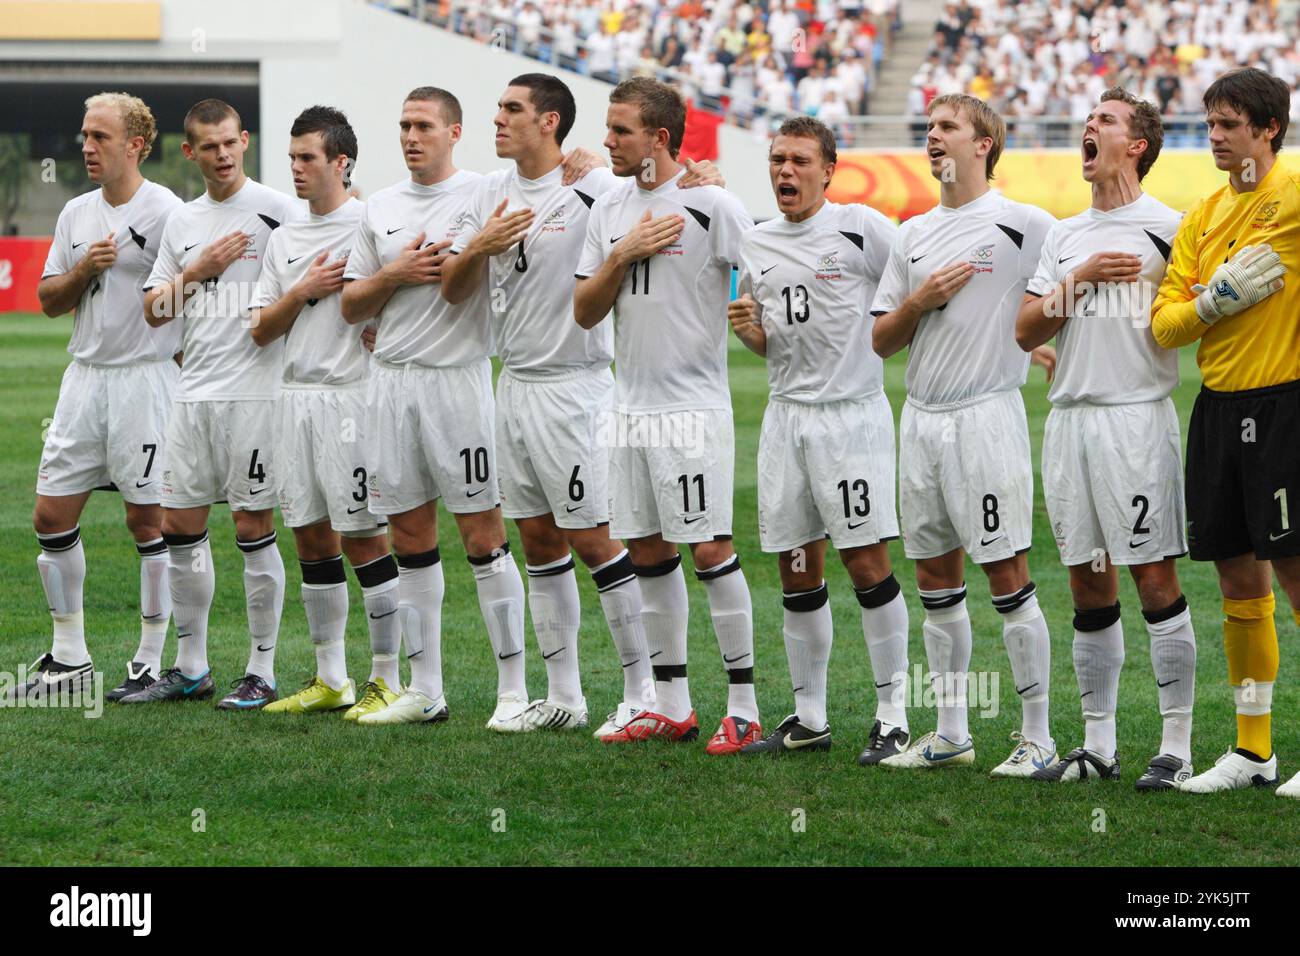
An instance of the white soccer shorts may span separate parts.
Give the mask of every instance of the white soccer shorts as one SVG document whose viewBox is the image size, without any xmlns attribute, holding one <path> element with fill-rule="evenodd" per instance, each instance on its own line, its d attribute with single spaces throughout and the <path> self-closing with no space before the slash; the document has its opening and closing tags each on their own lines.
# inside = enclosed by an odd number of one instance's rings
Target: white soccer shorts
<svg viewBox="0 0 1300 956">
<path fill-rule="evenodd" d="M 602 430 L 608 428 L 613 409 L 614 379 L 608 367 L 540 381 L 520 379 L 503 369 L 498 381 L 496 421 L 497 460 L 500 466 L 502 512 L 513 520 L 551 513 L 558 527 L 573 529 L 591 528 L 608 521 L 608 488 L 609 448 L 601 441 Z"/>
<path fill-rule="evenodd" d="M 783 552 L 823 539 L 828 531 L 836 549 L 869 546 L 898 536 L 895 490 L 896 459 L 893 414 L 883 392 L 870 400 L 811 404 L 773 400 L 767 406 L 761 428 L 758 457 L 758 505 L 761 548 L 767 552 Z"/>
<path fill-rule="evenodd" d="M 616 410 L 603 437 L 610 445 L 610 492 L 611 538 L 639 538 L 658 533 L 672 543 L 699 543 L 731 535 L 734 474 L 734 433 L 731 409 L 698 410 L 655 413 L 629 413 Z"/>
<path fill-rule="evenodd" d="M 47 432 L 38 471 L 36 494 L 64 497 L 114 485 L 127 503 L 143 505 L 159 504 L 167 425 L 179 369 L 173 360 L 167 360 L 124 366 L 96 366 L 74 360 L 64 372 L 55 411 Z"/>
<path fill-rule="evenodd" d="M 494 435 L 494 408 L 490 360 L 485 358 L 469 365 L 440 367 L 394 366 L 373 362 L 367 396 L 366 430 L 369 441 L 369 508 L 376 515 L 401 514 L 441 497 L 449 513 L 475 513 L 492 509 L 500 504 Z"/>
<path fill-rule="evenodd" d="M 1053 408 L 1047 417 L 1043 445 L 1042 478 L 1051 527 L 1065 566 L 1092 563 L 1105 551 L 1114 565 L 1137 565 L 1180 556 L 1187 552 L 1182 458 L 1179 419 L 1171 399 L 1119 405 L 1081 405 Z"/>
<path fill-rule="evenodd" d="M 200 507 L 226 501 L 232 511 L 260 511 L 273 509 L 276 505 L 272 427 L 276 400 L 251 400 L 179 402 L 174 404 L 167 431 L 167 455 L 162 480 L 162 503 L 165 508 L 176 509 Z"/>
<path fill-rule="evenodd" d="M 977 565 L 1008 559 L 1030 548 L 1032 535 L 1033 475 L 1027 419 L 1019 390 L 1007 390 L 949 406 L 925 406 L 908 399 L 901 416 L 900 465 L 900 501 L 905 553 L 909 559 L 932 558 L 963 547 Z"/>
<path fill-rule="evenodd" d="M 308 388 L 285 385 L 277 402 L 273 433 L 277 465 L 277 497 L 285 525 L 292 528 L 312 525 L 328 519 L 334 530 L 341 533 L 373 532 L 382 525 L 368 509 L 368 472 L 365 455 L 366 385 L 364 381 L 349 386 Z"/>
</svg>

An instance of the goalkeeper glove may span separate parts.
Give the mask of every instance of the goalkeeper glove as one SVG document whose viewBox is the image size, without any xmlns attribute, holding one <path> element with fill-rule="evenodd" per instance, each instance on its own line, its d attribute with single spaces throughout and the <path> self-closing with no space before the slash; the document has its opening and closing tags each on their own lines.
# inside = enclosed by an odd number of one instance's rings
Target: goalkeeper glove
<svg viewBox="0 0 1300 956">
<path fill-rule="evenodd" d="M 1208 286 L 1194 285 L 1192 291 L 1197 293 L 1196 310 L 1201 321 L 1211 326 L 1223 317 L 1237 314 L 1283 288 L 1286 269 L 1277 253 L 1268 244 L 1244 247 L 1234 256 L 1215 270 Z"/>
</svg>

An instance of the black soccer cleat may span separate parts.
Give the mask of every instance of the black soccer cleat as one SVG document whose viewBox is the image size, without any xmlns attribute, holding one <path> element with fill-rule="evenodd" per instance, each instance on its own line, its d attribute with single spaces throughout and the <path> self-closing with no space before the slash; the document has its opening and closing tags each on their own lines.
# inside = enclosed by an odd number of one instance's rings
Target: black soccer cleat
<svg viewBox="0 0 1300 956">
<path fill-rule="evenodd" d="M 230 710 L 248 710 L 259 709 L 278 698 L 277 690 L 260 677 L 252 674 L 246 674 L 232 684 L 234 690 L 221 699 L 216 705 L 217 709 Z"/>
<path fill-rule="evenodd" d="M 804 750 L 825 752 L 831 749 L 831 734 L 829 726 L 820 731 L 811 730 L 802 724 L 796 715 L 790 715 L 767 737 L 745 746 L 741 750 L 741 754 L 756 754 L 760 753 L 779 754 Z"/>
<path fill-rule="evenodd" d="M 1080 747 L 1071 751 L 1056 763 L 1030 774 L 1029 779 L 1041 781 L 1056 782 L 1088 781 L 1096 779 L 1118 781 L 1120 777 L 1120 765 L 1117 751 L 1109 762 L 1099 754 Z"/>
<path fill-rule="evenodd" d="M 182 674 L 179 668 L 174 667 L 165 670 L 145 688 L 117 699 L 119 704 L 138 704 L 174 700 L 202 700 L 209 699 L 214 695 L 215 686 L 211 677 L 210 670 L 197 677 L 191 678 Z"/>
<path fill-rule="evenodd" d="M 106 693 L 105 700 L 112 702 L 118 702 L 128 695 L 144 690 L 157 681 L 147 665 L 131 661 L 128 666 L 128 676 L 121 684 Z"/>
<path fill-rule="evenodd" d="M 1193 771 L 1191 763 L 1169 754 L 1160 754 L 1152 759 L 1146 771 L 1134 784 L 1137 791 L 1151 791 L 1179 789 L 1183 782 L 1191 778 Z"/>
<path fill-rule="evenodd" d="M 9 691 L 8 699 L 11 703 L 21 699 L 40 700 L 78 691 L 93 682 L 93 664 L 89 661 L 80 665 L 68 665 L 56 661 L 51 653 L 46 653 L 27 669 L 29 679 L 21 686 L 15 686 Z"/>
<path fill-rule="evenodd" d="M 900 727 L 896 727 L 888 734 L 882 734 L 882 724 L 880 720 L 876 720 L 873 725 L 867 746 L 858 757 L 858 763 L 863 766 L 875 765 L 886 758 L 902 752 L 906 749 L 910 741 L 910 733 Z"/>
</svg>

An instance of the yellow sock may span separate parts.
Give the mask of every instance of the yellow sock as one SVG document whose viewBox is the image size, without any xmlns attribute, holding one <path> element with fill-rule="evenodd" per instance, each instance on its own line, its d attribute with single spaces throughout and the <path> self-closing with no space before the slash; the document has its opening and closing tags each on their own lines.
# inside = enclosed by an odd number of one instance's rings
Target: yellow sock
<svg viewBox="0 0 1300 956">
<path fill-rule="evenodd" d="M 1237 712 L 1238 735 L 1237 748 L 1250 752 L 1263 759 L 1271 757 L 1271 700 L 1273 684 L 1278 673 L 1279 651 L 1274 619 L 1275 598 L 1270 594 L 1265 597 L 1245 600 L 1224 599 L 1224 642 L 1230 682 L 1233 686 Z"/>
</svg>

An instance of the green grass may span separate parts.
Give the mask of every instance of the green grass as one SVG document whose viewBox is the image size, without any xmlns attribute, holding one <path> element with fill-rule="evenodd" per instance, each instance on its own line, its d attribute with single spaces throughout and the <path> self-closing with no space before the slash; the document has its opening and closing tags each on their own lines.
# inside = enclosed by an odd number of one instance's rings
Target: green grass
<svg viewBox="0 0 1300 956">
<path fill-rule="evenodd" d="M 17 864 L 926 864 L 1295 865 L 1300 859 L 1300 807 L 1266 792 L 1142 797 L 1131 786 L 1159 742 L 1159 721 L 1143 623 L 1130 582 L 1121 590 L 1129 650 L 1121 685 L 1119 737 L 1124 783 L 1049 788 L 988 779 L 988 770 L 1007 755 L 1020 712 L 983 574 L 970 568 L 975 647 L 972 669 L 1003 673 L 998 716 L 971 720 L 979 755 L 974 769 L 912 775 L 862 770 L 854 762 L 873 717 L 874 693 L 856 603 L 842 568 L 832 559 L 828 574 L 837 629 L 828 696 L 836 743 L 833 753 L 783 761 L 706 758 L 701 745 L 604 748 L 586 734 L 500 737 L 482 729 L 494 703 L 495 671 L 461 545 L 446 514 L 440 519 L 447 580 L 443 649 L 451 722 L 436 727 L 358 728 L 333 716 L 294 718 L 222 713 L 201 704 L 108 710 L 95 721 L 75 711 L 0 710 L 0 863 Z M 0 578 L 6 583 L 0 623 L 0 668 L 13 671 L 47 651 L 50 625 L 37 575 L 30 512 L 44 420 L 53 414 L 70 322 L 8 316 L 0 320 L 0 476 L 11 492 L 0 506 Z M 767 381 L 759 360 L 734 349 L 730 357 L 737 432 L 736 541 L 753 594 L 759 703 L 770 725 L 791 708 L 775 557 L 759 553 L 756 525 L 755 456 Z M 88 564 L 85 609 L 90 648 L 110 685 L 118 680 L 138 634 L 138 566 L 116 496 L 99 493 L 81 518 Z M 1210 566 L 1179 565 L 1201 645 L 1194 760 L 1203 769 L 1233 743 L 1234 722 L 1221 645 L 1217 588 Z M 1031 567 L 1053 635 L 1053 732 L 1064 749 L 1078 744 L 1083 733 L 1070 661 L 1071 609 L 1067 580 L 1049 532 L 1039 489 Z M 219 506 L 211 520 L 218 585 L 209 642 L 213 672 L 222 685 L 240 675 L 248 653 L 241 569 L 229 516 Z M 581 635 L 584 688 L 596 720 L 615 705 L 622 677 L 588 577 L 580 573 L 585 618 Z M 726 690 L 702 588 L 690 576 L 692 691 L 706 735 L 720 719 Z M 1284 777 L 1299 768 L 1296 628 L 1280 595 L 1278 625 L 1285 649 L 1273 708 Z M 314 670 L 290 537 L 280 536 L 290 580 L 277 665 L 281 687 L 293 688 Z M 912 662 L 923 661 L 913 570 L 894 543 L 895 565 L 913 616 Z M 365 678 L 369 651 L 354 580 L 350 673 Z M 1025 390 L 1036 460 L 1047 406 L 1041 370 Z M 1189 352 L 1177 400 L 1185 424 L 1199 377 Z M 888 387 L 896 413 L 902 398 L 902 362 L 888 363 Z M 544 669 L 530 637 L 529 684 L 536 694 L 544 687 Z M 911 711 L 913 733 L 933 728 L 932 712 Z M 192 829 L 194 810 L 204 811 L 206 831 Z M 792 828 L 796 808 L 805 812 L 803 833 Z"/>
</svg>

